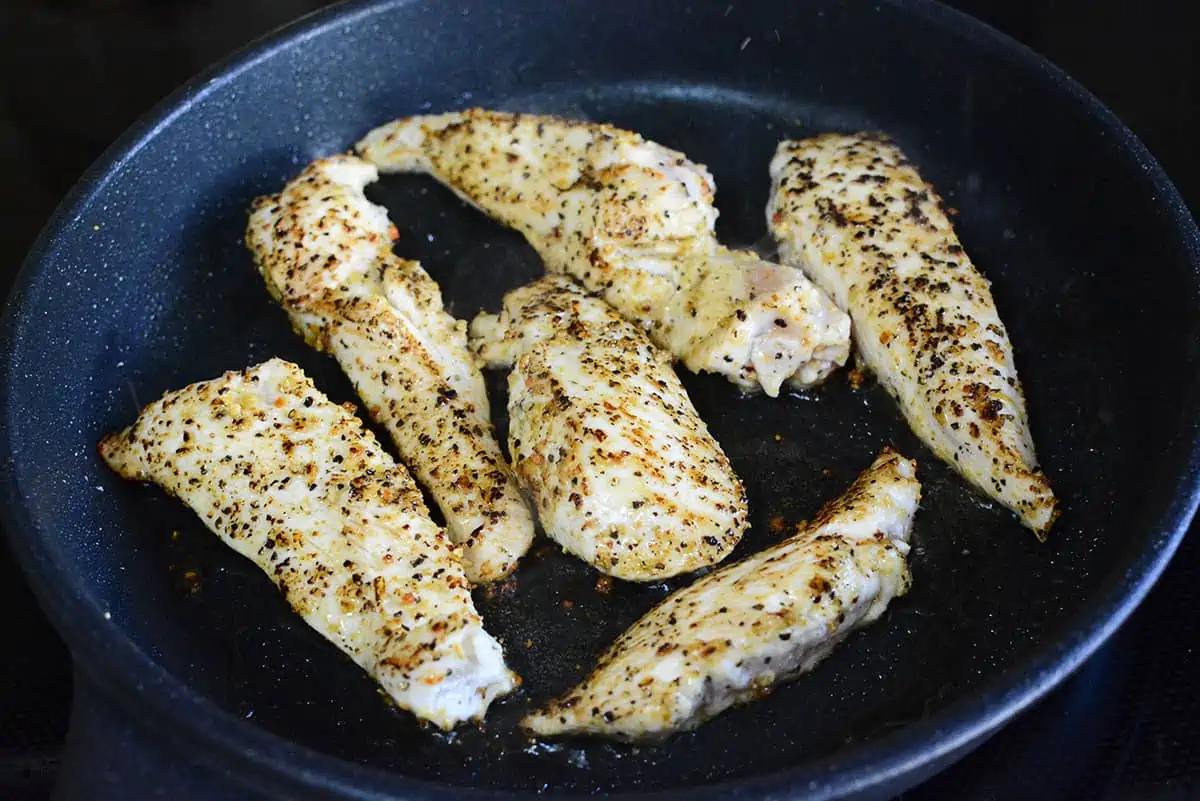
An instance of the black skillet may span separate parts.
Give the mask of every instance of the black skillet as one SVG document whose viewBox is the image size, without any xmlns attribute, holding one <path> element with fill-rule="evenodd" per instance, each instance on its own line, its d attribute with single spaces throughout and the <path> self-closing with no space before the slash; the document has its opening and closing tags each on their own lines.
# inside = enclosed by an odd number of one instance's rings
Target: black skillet
<svg viewBox="0 0 1200 801">
<path fill-rule="evenodd" d="M 337 7 L 272 36 L 180 91 L 123 138 L 74 189 L 32 252 L 7 308 L 0 385 L 6 523 L 25 571 L 77 660 L 77 700 L 61 799 L 258 797 L 459 798 L 625 793 L 667 798 L 884 798 L 960 756 L 1073 670 L 1128 615 L 1166 563 L 1196 506 L 1200 464 L 1196 424 L 1200 235 L 1170 183 L 1139 142 L 1091 96 L 1035 55 L 967 17 L 926 2 L 581 2 L 465 3 L 384 1 Z M 719 378 L 684 376 L 695 402 L 749 486 L 754 526 L 740 553 L 757 550 L 843 488 L 886 442 L 919 459 L 926 496 L 916 524 L 912 593 L 807 677 L 663 746 L 631 748 L 592 742 L 534 745 L 514 730 L 521 711 L 578 680 L 604 645 L 666 592 L 667 586 L 596 589 L 596 573 L 541 543 L 510 586 L 476 595 L 526 685 L 492 712 L 485 727 L 435 735 L 383 703 L 371 681 L 296 619 L 258 571 L 223 548 L 180 503 L 110 476 L 94 455 L 95 442 L 165 390 L 278 355 L 300 362 L 336 400 L 354 397 L 333 363 L 305 348 L 270 301 L 239 240 L 251 197 L 277 188 L 311 158 L 345 148 L 370 126 L 399 115 L 476 105 L 584 116 L 633 128 L 709 164 L 719 184 L 720 234 L 732 245 L 762 244 L 769 158 L 778 139 L 824 130 L 870 128 L 891 132 L 947 197 L 965 245 L 989 278 L 1012 335 L 1044 465 L 1065 513 L 1045 545 L 979 497 L 915 441 L 877 385 L 854 391 L 842 375 L 808 397 L 742 398 Z M 399 253 L 423 260 L 459 317 L 468 317 L 540 270 L 530 248 L 426 179 L 392 178 L 373 189 L 400 228 Z"/>
</svg>

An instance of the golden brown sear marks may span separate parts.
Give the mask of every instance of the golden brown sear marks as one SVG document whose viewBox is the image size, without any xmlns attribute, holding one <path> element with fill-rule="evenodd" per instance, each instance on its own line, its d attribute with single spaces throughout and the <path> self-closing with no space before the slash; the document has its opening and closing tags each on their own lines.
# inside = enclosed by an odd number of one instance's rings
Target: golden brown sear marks
<svg viewBox="0 0 1200 801">
<path fill-rule="evenodd" d="M 624 740 L 658 739 L 699 725 L 730 706 L 759 698 L 777 685 L 813 668 L 850 632 L 880 617 L 891 599 L 909 590 L 908 539 L 920 496 L 915 463 L 888 449 L 848 489 L 787 540 L 739 562 L 721 568 L 669 596 L 632 626 L 607 650 L 590 676 L 578 686 L 524 719 L 523 725 L 537 735 L 590 734 Z"/>
<path fill-rule="evenodd" d="M 411 475 L 388 455 L 350 409 L 329 401 L 296 365 L 277 359 L 171 392 L 145 408 L 131 427 L 103 438 L 98 450 L 108 465 L 126 479 L 153 482 L 188 505 L 227 545 L 262 569 L 306 622 L 376 679 L 400 707 L 443 728 L 483 716 L 492 700 L 513 690 L 518 679 L 505 666 L 500 645 L 484 630 L 455 548 L 431 519 Z"/>
<path fill-rule="evenodd" d="M 800 272 L 720 245 L 715 236 L 714 180 L 705 167 L 688 160 L 685 155 L 613 126 L 568 120 L 557 117 L 475 110 L 402 119 L 377 128 L 357 144 L 361 154 L 385 171 L 428 173 L 492 217 L 521 232 L 541 256 L 550 272 L 569 274 L 590 291 L 602 295 L 622 316 L 644 328 L 651 339 L 695 372 L 716 372 L 742 388 L 777 395 L 784 384 L 801 388 L 817 384 L 845 360 L 849 351 L 849 318 Z"/>
<path fill-rule="evenodd" d="M 428 489 L 443 513 L 451 540 L 462 545 L 468 579 L 482 583 L 509 575 L 531 543 L 534 523 L 493 431 L 482 375 L 467 345 L 465 325 L 444 311 L 440 289 L 419 263 L 398 258 L 390 248 L 396 232 L 383 208 L 368 201 L 363 187 L 377 178 L 376 168 L 361 159 L 343 155 L 315 161 L 277 195 L 257 199 L 249 221 L 245 239 L 273 297 L 286 309 L 297 331 L 314 347 L 335 356 L 373 417 L 387 429 L 403 460 Z"/>
<path fill-rule="evenodd" d="M 1043 538 L 1058 515 L 1057 503 L 1046 476 L 1039 470 L 1010 340 L 994 303 L 988 282 L 975 268 L 958 239 L 940 197 L 892 141 L 875 133 L 825 135 L 781 144 L 770 166 L 773 188 L 766 215 L 785 262 L 800 267 L 853 317 L 855 341 L 865 363 L 898 401 L 909 424 L 931 449 L 987 494 L 1018 514 L 1024 524 Z"/>
<path fill-rule="evenodd" d="M 509 377 L 509 446 L 518 475 L 532 494 L 545 532 L 568 551 L 610 575 L 632 581 L 657 581 L 719 562 L 736 546 L 748 524 L 745 493 L 727 458 L 695 410 L 666 355 L 604 301 L 589 294 L 565 276 L 551 275 L 507 294 L 500 315 L 480 315 L 471 326 L 472 341 L 489 364 L 513 367 Z"/>
</svg>

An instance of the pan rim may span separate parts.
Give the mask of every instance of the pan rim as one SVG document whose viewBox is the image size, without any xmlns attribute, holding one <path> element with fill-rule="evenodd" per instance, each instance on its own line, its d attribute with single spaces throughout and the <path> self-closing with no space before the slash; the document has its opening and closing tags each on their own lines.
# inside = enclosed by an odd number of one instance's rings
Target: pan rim
<svg viewBox="0 0 1200 801">
<path fill-rule="evenodd" d="M 381 798 L 400 792 L 411 798 L 524 798 L 529 793 L 492 790 L 415 778 L 331 756 L 259 728 L 217 707 L 162 667 L 111 622 L 56 553 L 52 533 L 40 527 L 26 507 L 10 433 L 16 425 L 8 389 L 17 382 L 15 355 L 23 300 L 29 284 L 79 208 L 104 191 L 111 177 L 179 115 L 258 63 L 337 26 L 361 24 L 370 17 L 410 4 L 413 0 L 351 0 L 323 9 L 267 34 L 184 84 L 142 117 L 100 156 L 61 202 L 31 250 L 15 280 L 0 321 L 0 481 L 4 487 L 0 514 L 14 551 L 42 607 L 70 645 L 80 673 L 126 711 L 140 707 L 147 713 L 138 717 L 165 739 L 203 744 L 206 759 L 234 766 L 260 783 L 359 798 Z M 827 799 L 873 787 L 949 757 L 1002 726 L 1073 672 L 1125 621 L 1166 567 L 1200 504 L 1200 426 L 1180 432 L 1187 451 L 1186 468 L 1173 480 L 1171 501 L 1146 537 L 1151 544 L 1128 568 L 1125 580 L 1101 598 L 1087 625 L 1036 653 L 1015 678 L 998 678 L 989 690 L 887 736 L 834 754 L 824 765 L 790 769 L 700 786 L 623 794 L 617 797 L 660 798 L 758 797 L 769 793 L 802 792 L 812 799 Z M 1200 231 L 1174 186 L 1140 140 L 1098 99 L 1046 59 L 977 19 L 929 0 L 883 0 L 977 46 L 990 48 L 1021 69 L 1038 71 L 1118 141 L 1120 149 L 1142 166 L 1147 189 L 1156 193 L 1190 258 L 1193 270 L 1200 277 Z M 1183 397 L 1200 401 L 1200 380 L 1193 378 Z M 558 797 L 584 798 L 573 792 Z"/>
</svg>

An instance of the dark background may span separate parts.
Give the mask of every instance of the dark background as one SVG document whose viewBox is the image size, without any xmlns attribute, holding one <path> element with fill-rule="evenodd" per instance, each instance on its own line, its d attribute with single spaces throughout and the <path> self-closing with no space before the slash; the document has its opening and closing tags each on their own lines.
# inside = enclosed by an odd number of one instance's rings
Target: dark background
<svg viewBox="0 0 1200 801">
<path fill-rule="evenodd" d="M 37 232 L 75 179 L 125 127 L 181 82 L 258 35 L 328 3 L 309 0 L 0 0 L 0 169 L 7 190 L 0 194 L 0 291 L 5 291 Z M 1195 536 L 1187 538 L 1162 581 L 1129 624 L 1070 681 L 954 768 L 904 797 L 905 801 L 947 798 L 1099 801 L 1200 799 L 1200 591 L 1200 545 Z M 1105 101 L 1146 142 L 1195 211 L 1200 211 L 1200 25 L 1194 0 L 1143 2 L 1135 0 L 959 0 L 949 3 L 994 25 L 1057 63 Z M 4 546 L 0 546 L 0 606 L 10 617 L 6 632 L 12 644 L 0 658 L 0 799 L 45 799 L 54 780 L 70 707 L 71 684 L 68 654 L 36 607 Z"/>
</svg>

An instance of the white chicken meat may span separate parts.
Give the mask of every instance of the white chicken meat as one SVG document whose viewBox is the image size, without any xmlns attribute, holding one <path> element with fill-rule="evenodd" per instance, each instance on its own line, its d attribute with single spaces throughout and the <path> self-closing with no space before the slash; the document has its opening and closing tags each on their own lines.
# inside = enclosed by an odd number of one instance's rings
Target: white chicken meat
<svg viewBox="0 0 1200 801">
<path fill-rule="evenodd" d="M 549 271 L 569 274 L 590 291 L 600 293 L 620 314 L 642 326 L 654 341 L 694 371 L 719 373 L 747 391 L 759 388 L 775 397 L 784 383 L 801 389 L 817 384 L 848 358 L 850 319 L 799 271 L 720 246 L 715 237 L 714 181 L 707 170 L 679 153 L 619 128 L 552 117 L 475 110 L 401 119 L 371 131 L 357 146 L 362 155 L 385 171 L 428 173 L 484 212 L 521 232 L 542 257 Z"/>
<path fill-rule="evenodd" d="M 314 348 L 333 354 L 349 377 L 372 417 L 387 429 L 404 461 L 429 491 L 443 513 L 451 540 L 464 546 L 462 556 L 469 580 L 484 583 L 508 575 L 532 542 L 535 524 L 501 451 L 491 421 L 482 374 L 467 344 L 466 326 L 444 310 L 439 287 L 417 262 L 400 259 L 390 249 L 396 233 L 384 209 L 365 198 L 363 187 L 377 178 L 377 168 L 356 157 L 343 155 L 315 161 L 277 195 L 256 200 L 246 232 L 246 242 L 271 293 L 287 311 L 294 326 Z"/>
<path fill-rule="evenodd" d="M 717 563 L 734 548 L 748 525 L 745 492 L 728 459 L 695 410 L 666 355 L 604 301 L 588 294 L 566 276 L 550 275 L 506 295 L 500 316 L 482 315 L 471 324 L 471 340 L 489 364 L 513 367 L 509 377 L 509 448 L 519 477 L 532 493 L 544 530 L 564 549 L 612 576 L 631 581 L 655 581 Z"/>
<path fill-rule="evenodd" d="M 518 679 L 506 666 L 500 644 L 483 629 L 454 547 L 430 518 L 419 491 L 406 469 L 396 464 L 350 410 L 327 400 L 297 366 L 278 359 L 171 392 L 145 408 L 131 427 L 103 439 L 98 450 L 107 464 L 126 479 L 154 482 L 192 508 L 226 544 L 264 570 L 303 620 L 369 672 L 400 707 L 446 730 L 465 720 L 482 718 L 492 700 L 515 689 Z"/>
<path fill-rule="evenodd" d="M 907 592 L 911 582 L 907 565 L 908 539 L 920 496 L 915 463 L 886 449 L 841 497 L 831 502 L 790 538 L 740 562 L 723 567 L 671 595 L 645 615 L 608 649 L 591 675 L 578 686 L 525 718 L 522 725 L 539 737 L 581 733 L 625 740 L 658 739 L 699 725 L 732 705 L 760 698 L 777 685 L 811 669 L 853 630 L 878 619 L 892 599 Z"/>
<path fill-rule="evenodd" d="M 1039 470 L 1010 340 L 992 297 L 989 282 L 976 270 L 956 235 L 939 196 L 892 141 L 875 133 L 825 135 L 781 144 L 770 166 L 773 188 L 766 215 L 785 261 L 801 268 L 851 314 L 860 357 L 897 400 L 911 428 L 940 457 L 995 500 L 1017 513 L 1024 524 L 1042 539 L 1058 515 L 1057 503 L 1046 476 Z"/>
</svg>

